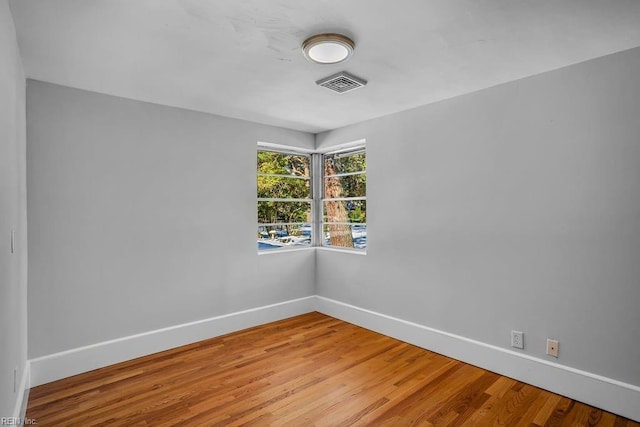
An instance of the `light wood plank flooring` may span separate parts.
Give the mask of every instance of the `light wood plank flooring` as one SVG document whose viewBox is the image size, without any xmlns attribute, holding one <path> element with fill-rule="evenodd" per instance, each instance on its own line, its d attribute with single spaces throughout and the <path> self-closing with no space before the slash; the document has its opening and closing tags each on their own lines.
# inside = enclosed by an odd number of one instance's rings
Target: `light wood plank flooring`
<svg viewBox="0 0 640 427">
<path fill-rule="evenodd" d="M 30 393 L 27 417 L 37 420 L 37 426 L 88 426 L 93 425 L 154 426 L 243 425 L 332 426 L 365 425 L 383 426 L 496 425 L 519 426 L 567 425 L 640 426 L 636 423 L 578 402 L 370 331 L 319 313 L 311 313 L 125 362 L 33 388 Z"/>
</svg>

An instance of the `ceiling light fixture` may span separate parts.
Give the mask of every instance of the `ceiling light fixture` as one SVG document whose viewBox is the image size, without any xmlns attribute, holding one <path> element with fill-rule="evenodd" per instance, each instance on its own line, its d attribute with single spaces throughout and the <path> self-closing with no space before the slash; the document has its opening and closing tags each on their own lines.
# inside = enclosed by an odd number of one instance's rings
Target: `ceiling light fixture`
<svg viewBox="0 0 640 427">
<path fill-rule="evenodd" d="M 312 36 L 303 42 L 302 47 L 305 57 L 312 62 L 322 64 L 334 64 L 342 62 L 346 60 L 352 55 L 355 45 L 351 39 L 341 34 L 329 33 L 325 33 Z"/>
</svg>

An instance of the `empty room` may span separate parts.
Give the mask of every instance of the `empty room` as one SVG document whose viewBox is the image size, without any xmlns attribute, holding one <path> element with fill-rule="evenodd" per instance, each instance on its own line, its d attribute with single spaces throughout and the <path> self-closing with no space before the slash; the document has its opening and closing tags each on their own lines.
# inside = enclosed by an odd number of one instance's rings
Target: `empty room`
<svg viewBox="0 0 640 427">
<path fill-rule="evenodd" d="M 397 0 L 304 1 L 294 0 L 0 0 L 0 425 L 77 426 L 101 425 L 192 426 L 409 426 L 530 426 L 563 425 L 640 426 L 640 0 Z"/>
</svg>

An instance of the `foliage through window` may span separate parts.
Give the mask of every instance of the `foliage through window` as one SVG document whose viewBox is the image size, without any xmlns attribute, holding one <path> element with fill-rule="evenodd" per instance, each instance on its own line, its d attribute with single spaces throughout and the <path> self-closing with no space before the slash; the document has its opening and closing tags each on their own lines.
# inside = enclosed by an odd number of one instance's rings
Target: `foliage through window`
<svg viewBox="0 0 640 427">
<path fill-rule="evenodd" d="M 257 210 L 258 216 L 257 237 L 259 250 L 265 250 L 301 246 L 310 246 L 312 242 L 313 207 L 311 173 L 311 156 L 302 154 L 258 150 L 257 157 Z"/>
<path fill-rule="evenodd" d="M 366 157 L 364 148 L 353 151 L 328 154 L 323 156 L 323 198 L 322 202 L 323 218 L 323 245 L 344 248 L 366 249 L 367 242 L 366 221 Z"/>
</svg>

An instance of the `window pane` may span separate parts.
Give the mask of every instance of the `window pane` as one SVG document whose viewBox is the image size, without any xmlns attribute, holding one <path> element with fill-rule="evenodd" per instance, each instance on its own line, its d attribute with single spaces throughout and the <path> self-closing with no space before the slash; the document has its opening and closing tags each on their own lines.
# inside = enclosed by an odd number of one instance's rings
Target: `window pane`
<svg viewBox="0 0 640 427">
<path fill-rule="evenodd" d="M 366 200 L 352 200 L 348 201 L 324 201 L 324 222 L 353 223 L 366 223 Z"/>
<path fill-rule="evenodd" d="M 359 174 L 357 175 L 352 175 L 337 177 L 325 178 L 324 187 L 325 197 L 328 198 L 355 197 L 362 197 L 366 196 L 366 174 Z"/>
<path fill-rule="evenodd" d="M 257 207 L 259 223 L 289 223 L 298 222 L 311 223 L 311 202 L 285 202 L 263 201 L 259 201 Z"/>
<path fill-rule="evenodd" d="M 364 152 L 353 154 L 348 154 L 340 153 L 324 156 L 324 172 L 325 176 L 343 173 L 362 171 L 366 171 L 366 157 Z"/>
<path fill-rule="evenodd" d="M 366 249 L 367 241 L 366 224 L 325 224 L 323 227 L 323 242 L 325 246 L 343 247 L 347 248 Z"/>
<path fill-rule="evenodd" d="M 305 156 L 264 151 L 258 151 L 257 158 L 257 173 L 263 173 L 285 175 L 290 175 L 304 177 L 310 177 L 310 157 Z"/>
<path fill-rule="evenodd" d="M 257 194 L 258 198 L 310 198 L 310 181 L 307 179 L 267 176 L 257 176 Z"/>
<path fill-rule="evenodd" d="M 292 225 L 258 226 L 257 230 L 258 244 L 258 249 L 263 249 L 267 250 L 295 246 L 310 246 L 312 241 L 311 236 L 312 228 L 310 224 L 294 224 Z"/>
</svg>

